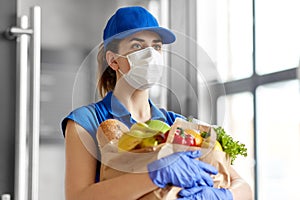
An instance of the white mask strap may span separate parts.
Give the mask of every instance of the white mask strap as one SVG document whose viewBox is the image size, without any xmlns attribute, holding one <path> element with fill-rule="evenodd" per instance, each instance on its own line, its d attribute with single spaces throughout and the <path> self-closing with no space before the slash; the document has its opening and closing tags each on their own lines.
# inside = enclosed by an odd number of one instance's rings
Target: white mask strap
<svg viewBox="0 0 300 200">
<path fill-rule="evenodd" d="M 126 58 L 128 57 L 126 56 L 115 53 L 115 55 L 119 56 L 117 58 L 119 57 Z"/>
<path fill-rule="evenodd" d="M 123 77 L 124 75 L 124 74 L 119 68 L 118 71 Z"/>
</svg>

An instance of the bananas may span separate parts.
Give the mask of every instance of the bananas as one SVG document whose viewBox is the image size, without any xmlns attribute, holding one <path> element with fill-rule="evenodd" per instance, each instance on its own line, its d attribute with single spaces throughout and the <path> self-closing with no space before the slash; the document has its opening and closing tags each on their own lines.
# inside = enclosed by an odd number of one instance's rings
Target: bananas
<svg viewBox="0 0 300 200">
<path fill-rule="evenodd" d="M 128 134 L 129 133 L 124 133 L 121 137 L 118 142 L 118 147 L 119 151 L 129 151 L 135 148 L 138 144 L 142 142 L 142 138 L 136 137 L 133 136 Z"/>
<path fill-rule="evenodd" d="M 158 145 L 158 141 L 153 137 L 149 137 L 151 138 L 144 138 L 141 142 L 140 144 L 141 148 L 149 147 L 153 147 Z"/>
</svg>

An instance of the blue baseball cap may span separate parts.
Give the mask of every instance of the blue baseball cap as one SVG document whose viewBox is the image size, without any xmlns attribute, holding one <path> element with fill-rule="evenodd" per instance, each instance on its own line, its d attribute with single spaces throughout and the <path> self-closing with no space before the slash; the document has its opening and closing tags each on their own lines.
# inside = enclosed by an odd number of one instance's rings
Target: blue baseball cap
<svg viewBox="0 0 300 200">
<path fill-rule="evenodd" d="M 175 41 L 176 37 L 174 33 L 167 29 L 159 26 L 159 25 L 155 17 L 144 8 L 139 6 L 135 6 L 131 7 L 125 7 L 118 9 L 114 15 L 108 21 L 103 34 L 104 48 L 110 42 L 114 39 L 122 39 L 135 33 L 145 30 L 152 31 L 158 34 L 161 38 L 163 44 L 169 44 Z"/>
</svg>

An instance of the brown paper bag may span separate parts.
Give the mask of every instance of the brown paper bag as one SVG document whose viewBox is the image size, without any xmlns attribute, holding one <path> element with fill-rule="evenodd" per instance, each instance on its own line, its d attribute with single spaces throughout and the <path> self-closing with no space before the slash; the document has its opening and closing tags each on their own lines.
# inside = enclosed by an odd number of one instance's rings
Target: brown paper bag
<svg viewBox="0 0 300 200">
<path fill-rule="evenodd" d="M 160 154 L 164 151 L 168 151 L 170 150 L 165 150 L 166 146 L 165 144 L 159 146 L 155 148 L 150 148 L 141 150 L 138 152 L 118 152 L 118 149 L 114 145 L 108 144 L 101 149 L 102 153 L 101 162 L 100 177 L 100 181 L 108 180 L 109 179 L 123 175 L 127 173 L 147 173 L 147 164 L 162 157 Z M 158 188 L 146 194 L 139 198 L 139 200 L 165 200 L 178 199 L 177 194 L 181 189 L 181 188 L 170 186 L 164 188 Z"/>
<path fill-rule="evenodd" d="M 230 159 L 226 153 L 219 151 L 214 151 L 214 150 L 204 156 L 201 157 L 200 160 L 209 164 L 217 168 L 218 172 L 218 174 L 212 176 L 214 183 L 214 187 L 217 188 L 229 188 L 230 186 L 230 172 L 229 174 Z"/>
<path fill-rule="evenodd" d="M 100 149 L 101 153 L 101 158 L 100 181 L 102 181 L 117 177 L 127 173 L 148 173 L 147 168 L 147 164 L 153 161 L 176 152 L 191 150 L 201 149 L 203 155 L 199 159 L 212 165 L 217 168 L 219 172 L 217 175 L 213 175 L 214 187 L 219 188 L 228 188 L 230 185 L 230 175 L 228 169 L 230 162 L 229 157 L 223 152 L 212 150 L 216 136 L 213 130 L 206 126 L 200 126 L 196 124 L 182 120 L 176 120 L 172 126 L 166 143 L 155 147 L 142 149 L 132 152 L 119 152 L 118 150 L 117 141 L 112 141 Z M 197 130 L 205 128 L 205 131 L 211 131 L 210 145 L 206 148 L 194 147 L 189 147 L 184 145 L 172 144 L 175 132 L 178 126 L 184 129 L 192 128 Z M 169 200 L 178 199 L 177 195 L 181 188 L 173 186 L 168 186 L 165 188 L 158 188 L 140 197 L 139 200 Z"/>
</svg>

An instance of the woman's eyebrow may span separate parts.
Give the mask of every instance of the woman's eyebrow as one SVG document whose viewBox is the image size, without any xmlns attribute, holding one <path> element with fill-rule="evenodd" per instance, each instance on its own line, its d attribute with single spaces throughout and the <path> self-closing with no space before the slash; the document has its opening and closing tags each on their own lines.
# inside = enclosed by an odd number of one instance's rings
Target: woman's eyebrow
<svg viewBox="0 0 300 200">
<path fill-rule="evenodd" d="M 130 42 L 132 41 L 145 42 L 145 40 L 140 38 L 133 38 L 129 40 L 131 41 Z M 156 39 L 151 42 L 155 43 L 162 43 L 162 40 L 158 39 Z"/>
<path fill-rule="evenodd" d="M 145 40 L 138 38 L 132 38 L 131 40 L 130 38 L 130 43 L 132 41 L 145 42 Z"/>
</svg>

